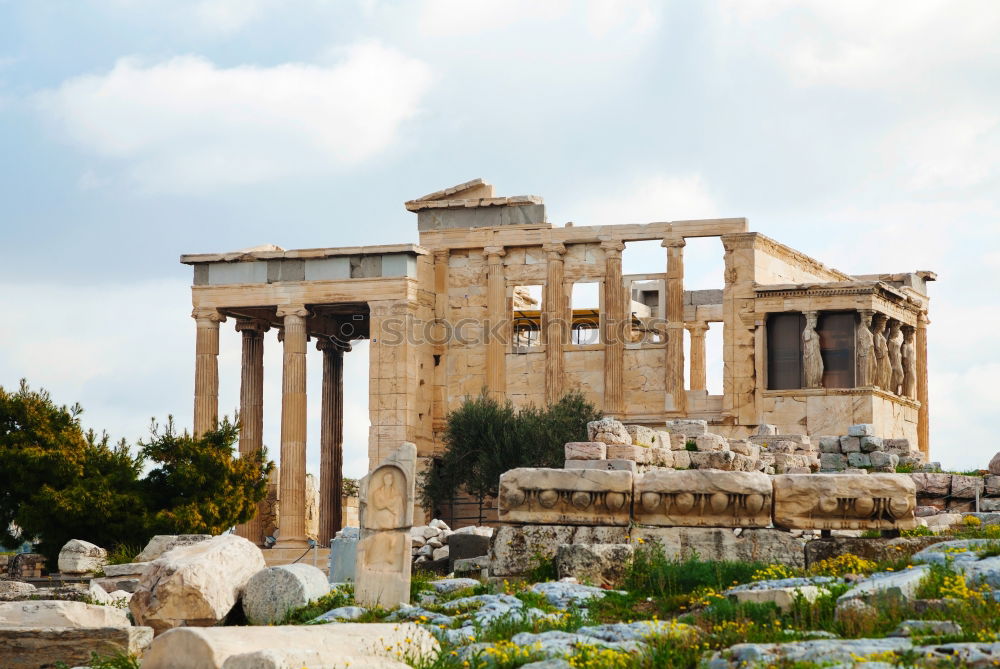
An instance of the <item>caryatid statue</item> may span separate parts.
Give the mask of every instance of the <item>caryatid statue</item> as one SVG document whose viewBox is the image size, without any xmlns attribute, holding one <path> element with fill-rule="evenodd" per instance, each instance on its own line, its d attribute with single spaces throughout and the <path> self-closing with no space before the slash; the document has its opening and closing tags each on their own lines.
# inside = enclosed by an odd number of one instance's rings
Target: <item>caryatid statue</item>
<svg viewBox="0 0 1000 669">
<path fill-rule="evenodd" d="M 915 337 L 915 327 L 907 325 L 902 327 L 903 335 L 903 342 L 901 354 L 902 359 L 903 373 L 902 392 L 903 396 L 913 399 L 916 399 L 917 369 Z"/>
<path fill-rule="evenodd" d="M 892 378 L 892 368 L 888 350 L 888 343 L 885 334 L 886 324 L 888 317 L 880 313 L 875 313 L 872 320 L 872 329 L 874 344 L 874 351 L 876 362 L 876 368 L 875 385 L 884 390 L 889 391 Z"/>
<path fill-rule="evenodd" d="M 802 333 L 803 347 L 802 351 L 805 388 L 822 388 L 824 367 L 821 355 L 819 336 L 816 330 L 818 313 L 814 311 L 805 312 L 806 323 Z"/>
<path fill-rule="evenodd" d="M 902 323 L 894 319 L 889 322 L 890 333 L 887 342 L 891 368 L 890 391 L 896 394 L 901 394 L 901 389 L 903 384 L 904 374 L 902 359 L 902 348 L 904 340 L 901 330 Z"/>
<path fill-rule="evenodd" d="M 873 310 L 861 310 L 861 321 L 856 331 L 857 380 L 856 386 L 865 387 L 874 385 L 877 374 L 877 365 L 874 350 L 874 341 L 872 331 L 872 324 Z"/>
</svg>

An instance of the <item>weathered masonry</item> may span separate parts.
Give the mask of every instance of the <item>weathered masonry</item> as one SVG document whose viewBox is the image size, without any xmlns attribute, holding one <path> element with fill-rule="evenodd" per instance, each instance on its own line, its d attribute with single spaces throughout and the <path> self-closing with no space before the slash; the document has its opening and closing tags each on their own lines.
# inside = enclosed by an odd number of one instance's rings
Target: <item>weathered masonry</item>
<svg viewBox="0 0 1000 669">
<path fill-rule="evenodd" d="M 674 417 L 707 419 L 715 432 L 740 439 L 765 422 L 788 434 L 838 435 L 854 424 L 869 423 L 884 437 L 908 438 L 928 454 L 927 355 L 927 282 L 935 280 L 933 272 L 850 276 L 749 229 L 744 218 L 591 226 L 552 227 L 538 196 L 496 197 L 492 186 L 478 179 L 405 203 L 417 216 L 420 244 L 295 250 L 263 247 L 225 254 L 185 255 L 180 260 L 194 267 L 193 301 L 197 332 L 194 428 L 208 430 L 217 418 L 219 324 L 231 318 L 243 335 L 241 451 L 259 447 L 264 413 L 261 398 L 263 333 L 276 329 L 284 351 L 281 421 L 281 546 L 304 546 L 304 496 L 306 436 L 305 357 L 310 339 L 324 355 L 321 449 L 320 541 L 328 541 L 340 517 L 338 494 L 342 451 L 342 356 L 354 339 L 369 339 L 369 461 L 373 467 L 406 440 L 415 443 L 421 460 L 434 456 L 448 411 L 484 388 L 519 405 L 550 402 L 577 388 L 608 415 L 629 423 L 660 425 Z M 719 237 L 726 254 L 722 290 L 684 291 L 684 240 L 699 237 Z M 663 245 L 663 272 L 623 275 L 622 252 L 629 243 L 657 240 Z M 721 323 L 724 346 L 723 395 L 706 392 L 705 332 Z M 585 309 L 571 303 L 575 285 L 590 284 L 599 297 Z M 250 526 L 239 531 L 256 540 L 260 530 Z"/>
</svg>

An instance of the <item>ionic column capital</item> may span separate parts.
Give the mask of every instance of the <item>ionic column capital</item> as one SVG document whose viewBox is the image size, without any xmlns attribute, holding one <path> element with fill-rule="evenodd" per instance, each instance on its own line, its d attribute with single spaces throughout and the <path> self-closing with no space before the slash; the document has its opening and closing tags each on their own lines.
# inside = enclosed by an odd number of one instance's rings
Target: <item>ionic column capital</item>
<svg viewBox="0 0 1000 669">
<path fill-rule="evenodd" d="M 692 337 L 704 337 L 710 329 L 710 326 L 708 322 L 694 322 L 690 323 L 685 323 L 684 326 Z"/>
<path fill-rule="evenodd" d="M 262 319 L 242 318 L 238 318 L 236 321 L 235 328 L 237 332 L 251 332 L 264 333 L 270 330 L 271 324 L 267 321 Z"/>
<path fill-rule="evenodd" d="M 218 324 L 226 321 L 226 316 L 224 315 L 216 309 L 208 308 L 193 308 L 191 316 L 201 325 L 214 324 L 217 328 Z"/>
<path fill-rule="evenodd" d="M 600 241 L 600 246 L 605 252 L 606 257 L 620 257 L 621 252 L 625 249 L 625 244 L 620 240 L 609 239 Z"/>
<path fill-rule="evenodd" d="M 501 258 L 506 255 L 506 249 L 501 245 L 492 245 L 490 246 L 485 246 L 482 250 L 483 255 L 487 258 L 490 264 L 499 264 Z"/>
<path fill-rule="evenodd" d="M 447 261 L 450 255 L 450 249 L 446 248 L 440 248 L 432 251 L 433 256 L 436 262 L 443 262 Z"/>
<path fill-rule="evenodd" d="M 307 317 L 311 314 L 304 305 L 298 304 L 291 304 L 287 305 L 280 305 L 277 307 L 276 314 L 278 317 L 283 319 L 290 316 L 303 318 Z"/>
<path fill-rule="evenodd" d="M 686 242 L 684 238 L 665 238 L 661 243 L 661 247 L 668 248 L 682 248 L 686 246 Z"/>
<path fill-rule="evenodd" d="M 352 351 L 352 347 L 350 343 L 340 341 L 328 336 L 317 336 L 316 346 L 317 350 L 325 352 L 329 351 L 336 353 L 336 352 L 343 353 Z"/>
<path fill-rule="evenodd" d="M 562 257 L 567 251 L 565 244 L 561 243 L 546 243 L 542 245 L 542 251 L 546 253 L 548 260 L 562 260 Z"/>
</svg>

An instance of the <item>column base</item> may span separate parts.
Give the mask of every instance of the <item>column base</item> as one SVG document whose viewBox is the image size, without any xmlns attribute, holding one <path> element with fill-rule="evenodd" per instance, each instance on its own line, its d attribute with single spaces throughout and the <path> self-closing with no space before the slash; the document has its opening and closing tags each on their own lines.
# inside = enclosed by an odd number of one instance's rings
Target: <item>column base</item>
<svg viewBox="0 0 1000 669">
<path fill-rule="evenodd" d="M 284 549 L 289 548 L 293 549 L 298 548 L 305 549 L 309 547 L 308 539 L 302 538 L 292 538 L 282 539 L 280 537 L 273 547 L 276 549 Z"/>
</svg>

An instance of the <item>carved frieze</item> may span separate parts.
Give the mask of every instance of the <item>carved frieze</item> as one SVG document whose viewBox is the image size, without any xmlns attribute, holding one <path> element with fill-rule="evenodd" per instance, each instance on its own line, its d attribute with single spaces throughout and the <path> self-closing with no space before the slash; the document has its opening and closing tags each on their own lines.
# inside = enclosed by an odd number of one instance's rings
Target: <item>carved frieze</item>
<svg viewBox="0 0 1000 669">
<path fill-rule="evenodd" d="M 838 529 L 853 530 L 876 529 L 910 529 L 915 527 L 916 487 L 910 475 L 884 474 L 846 475 L 841 474 L 790 474 L 773 476 L 774 500 L 774 525 L 790 529 Z"/>
<path fill-rule="evenodd" d="M 575 525 L 616 525 L 625 526 L 629 524 L 632 495 L 633 474 L 627 471 L 542 469 L 521 468 L 508 471 L 500 476 L 499 499 L 499 521 L 508 523 Z"/>
<path fill-rule="evenodd" d="M 637 475 L 635 482 L 634 519 L 637 524 L 661 526 L 766 527 L 770 524 L 772 487 L 769 476 L 759 472 L 738 472 L 711 470 L 660 471 Z"/>
</svg>

